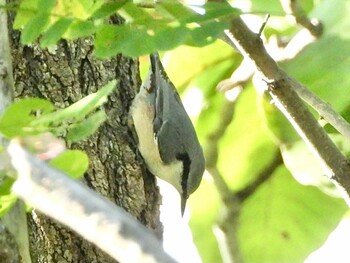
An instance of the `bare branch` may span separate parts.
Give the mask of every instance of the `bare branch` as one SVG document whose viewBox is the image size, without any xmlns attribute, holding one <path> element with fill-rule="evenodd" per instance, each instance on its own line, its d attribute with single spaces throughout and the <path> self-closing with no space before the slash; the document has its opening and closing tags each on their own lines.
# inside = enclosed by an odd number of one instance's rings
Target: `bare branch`
<svg viewBox="0 0 350 263">
<path fill-rule="evenodd" d="M 314 37 L 318 38 L 322 35 L 323 31 L 323 26 L 321 22 L 317 19 L 309 19 L 297 0 L 280 0 L 281 4 L 287 15 L 291 15 L 294 19 L 296 23 L 301 25 L 309 31 Z"/>
<path fill-rule="evenodd" d="M 237 69 L 232 73 L 231 77 L 220 82 L 217 86 L 217 90 L 223 92 L 225 92 L 234 88 L 241 86 L 245 86 L 246 84 L 251 78 L 255 70 L 254 65 L 249 59 L 245 58 L 243 60 Z"/>
<path fill-rule="evenodd" d="M 346 138 L 350 141 L 350 125 L 340 114 L 335 111 L 331 105 L 325 102 L 309 90 L 293 79 L 291 84 L 293 88 L 299 96 L 319 113 L 321 117 L 329 123 L 336 129 Z"/>
<path fill-rule="evenodd" d="M 237 263 L 241 262 L 241 256 L 238 245 L 237 234 L 237 222 L 240 206 L 240 201 L 236 196 L 229 188 L 222 175 L 217 168 L 218 150 L 218 142 L 224 134 L 232 120 L 234 115 L 235 101 L 226 101 L 222 108 L 220 116 L 221 116 L 220 121 L 215 130 L 207 137 L 207 145 L 205 153 L 206 159 L 206 168 L 212 176 L 222 202 L 225 204 L 222 211 L 221 216 L 218 220 L 215 232 L 218 241 L 220 245 L 222 257 L 229 263 L 233 257 Z"/>
<path fill-rule="evenodd" d="M 20 262 L 20 256 L 18 252 L 16 241 L 15 241 L 13 236 L 6 228 L 1 225 L 0 226 L 0 256 L 1 262 Z"/>
<path fill-rule="evenodd" d="M 13 192 L 36 209 L 45 214 L 68 226 L 91 242 L 95 244 L 119 262 L 176 262 L 164 252 L 162 246 L 153 234 L 130 215 L 104 198 L 100 196 L 80 182 L 72 180 L 60 171 L 54 169 L 43 161 L 26 152 L 18 142 L 13 139 L 8 147 L 8 152 L 12 160 L 12 164 L 18 173 L 18 177 L 13 187 Z"/>
<path fill-rule="evenodd" d="M 14 256 L 19 255 L 23 263 L 30 263 L 31 261 L 29 253 L 29 247 L 27 225 L 25 211 L 22 202 L 18 201 L 11 210 L 6 213 L 1 219 L 0 224 L 1 231 L 4 235 L 1 241 L 0 258 L 7 262 L 17 262 L 17 260 L 12 261 L 9 256 L 6 261 L 6 257 L 11 255 Z M 7 16 L 6 9 L 2 8 L 6 1 L 0 1 L 0 117 L 4 112 L 5 108 L 9 106 L 12 101 L 13 97 L 14 84 L 13 80 L 11 56 L 9 42 Z M 15 245 L 9 242 L 4 244 L 5 238 L 9 238 L 10 234 L 15 241 Z M 8 160 L 1 158 L 0 171 L 3 167 Z M 3 139 L 0 137 L 0 142 L 3 143 Z"/>
<path fill-rule="evenodd" d="M 226 101 L 221 110 L 223 112 L 220 114 L 221 118 L 220 117 L 220 122 L 217 127 L 212 133 L 208 135 L 207 142 L 207 146 L 205 151 L 206 163 L 206 168 L 212 176 L 219 193 L 222 201 L 226 204 L 227 199 L 231 199 L 232 195 L 233 195 L 219 171 L 217 170 L 218 150 L 218 142 L 224 134 L 228 126 L 231 122 L 234 114 L 235 103 L 230 101 Z"/>
<path fill-rule="evenodd" d="M 278 51 L 271 51 L 271 44 L 267 44 L 267 49 L 274 54 L 273 57 L 275 61 L 282 61 L 294 58 L 301 50 L 321 36 L 323 25 L 318 21 L 316 26 L 314 20 L 309 21 L 304 12 L 299 5 L 297 1 L 281 0 L 287 13 L 292 13 L 296 18 L 296 22 L 301 24 L 307 28 L 300 31 L 288 44 L 285 48 Z M 328 122 L 344 136 L 350 141 L 350 124 L 339 114 L 333 109 L 331 105 L 325 102 L 309 90 L 296 81 L 292 80 L 291 84 L 299 96 L 312 107 Z M 233 73 L 230 79 L 224 80 L 218 84 L 218 89 L 221 91 L 226 91 L 233 88 L 250 79 L 254 72 L 254 65 L 251 60 L 245 57 L 241 64 Z M 237 50 L 234 40 L 228 31 L 225 35 L 225 41 L 235 48 Z"/>
<path fill-rule="evenodd" d="M 7 24 L 7 15 L 5 9 L 0 8 L 0 33 L 1 31 L 0 38 L 0 116 L 3 113 L 5 108 L 11 103 L 13 96 L 13 82 L 12 67 L 9 43 Z M 0 1 L 0 6 L 2 6 L 4 1 Z"/>
<path fill-rule="evenodd" d="M 299 4 L 298 0 L 280 0 L 281 4 L 287 15 L 293 18 L 294 23 L 301 25 L 303 28 L 289 41 L 287 45 L 282 51 L 280 55 L 279 61 L 291 59 L 301 52 L 305 47 L 316 40 L 322 36 L 324 30 L 323 25 L 319 20 L 315 18 L 309 19 L 306 14 L 306 13 Z"/>
<path fill-rule="evenodd" d="M 261 40 L 257 35 L 250 31 L 240 17 L 232 20 L 230 31 L 233 35 L 234 43 L 243 55 L 244 57 L 248 57 L 253 60 L 257 69 L 262 75 L 265 80 L 269 83 L 268 90 L 276 105 L 288 119 L 305 142 L 318 159 L 324 169 L 326 174 L 337 186 L 341 191 L 349 206 L 350 204 L 350 165 L 346 157 L 339 151 L 335 145 L 315 119 L 293 89 L 293 80 L 284 72 L 280 69 L 276 63 L 267 52 Z"/>
<path fill-rule="evenodd" d="M 263 169 L 252 183 L 247 185 L 246 187 L 236 193 L 237 199 L 238 197 L 241 202 L 243 202 L 248 198 L 253 195 L 258 188 L 270 178 L 278 167 L 282 164 L 283 164 L 283 160 L 280 152 L 277 152 L 271 162 L 269 163 L 267 167 Z"/>
</svg>

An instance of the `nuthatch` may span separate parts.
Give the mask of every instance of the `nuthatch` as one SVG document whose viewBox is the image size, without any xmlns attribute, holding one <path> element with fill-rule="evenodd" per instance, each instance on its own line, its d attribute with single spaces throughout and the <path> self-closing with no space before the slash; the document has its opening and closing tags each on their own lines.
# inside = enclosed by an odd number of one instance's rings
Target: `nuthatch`
<svg viewBox="0 0 350 263">
<path fill-rule="evenodd" d="M 173 185 L 181 196 L 181 211 L 183 215 L 187 198 L 197 189 L 201 181 L 205 166 L 205 161 L 203 152 L 191 121 L 185 110 L 180 98 L 173 84 L 169 79 L 160 61 L 159 55 L 156 52 L 150 55 L 151 68 L 146 80 L 131 105 L 130 112 L 138 139 L 138 148 L 145 162 L 148 169 L 151 173 Z"/>
</svg>

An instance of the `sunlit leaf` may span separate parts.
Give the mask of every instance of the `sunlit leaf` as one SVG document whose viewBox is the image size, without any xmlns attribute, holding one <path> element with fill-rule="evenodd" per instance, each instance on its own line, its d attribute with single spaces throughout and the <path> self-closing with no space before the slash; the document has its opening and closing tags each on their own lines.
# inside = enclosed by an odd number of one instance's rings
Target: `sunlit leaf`
<svg viewBox="0 0 350 263">
<path fill-rule="evenodd" d="M 71 18 L 62 18 L 57 21 L 50 27 L 48 29 L 43 35 L 41 39 L 40 43 L 44 48 L 56 44 L 56 43 L 62 36 L 66 31 L 73 21 Z"/>
<path fill-rule="evenodd" d="M 124 0 L 124 1 L 111 2 L 107 2 L 101 5 L 99 9 L 98 9 L 93 13 L 91 17 L 94 19 L 98 19 L 102 18 L 107 17 L 113 14 L 125 4 L 128 0 Z"/>
<path fill-rule="evenodd" d="M 66 151 L 50 161 L 49 163 L 54 167 L 69 175 L 73 178 L 78 178 L 82 176 L 87 170 L 89 165 L 89 161 L 87 156 L 84 152 L 77 150 L 66 150 Z"/>
<path fill-rule="evenodd" d="M 95 46 L 95 56 L 102 58 L 106 58 L 119 53 L 122 53 L 129 56 L 134 57 L 144 54 L 150 53 L 154 50 L 154 46 L 153 37 L 144 29 L 133 28 L 126 26 L 119 26 L 105 25 L 98 31 L 96 35 Z"/>
<path fill-rule="evenodd" d="M 271 99 L 270 95 L 266 94 L 258 94 L 258 105 L 261 109 L 259 113 L 260 113 L 268 128 L 268 130 L 273 139 L 277 144 L 284 143 L 291 143 L 296 141 L 300 139 L 300 137 L 297 133 L 294 128 L 291 124 L 276 106 L 272 102 L 271 104 Z"/>
<path fill-rule="evenodd" d="M 98 111 L 87 118 L 87 119 L 82 121 L 77 124 L 74 125 L 72 129 L 69 130 L 67 134 L 66 139 L 72 141 L 79 141 L 84 139 L 96 132 L 96 131 L 100 126 L 106 119 L 106 114 L 102 111 Z"/>
<path fill-rule="evenodd" d="M 65 31 L 64 37 L 67 39 L 74 39 L 82 37 L 86 37 L 92 35 L 97 29 L 97 28 L 92 21 L 82 21 L 76 20 L 78 21 L 75 21 L 71 24 L 66 32 Z"/>
<path fill-rule="evenodd" d="M 228 22 L 221 22 L 213 21 L 201 25 L 200 27 L 196 27 L 192 29 L 190 35 L 190 39 L 185 43 L 188 45 L 197 46 L 199 47 L 207 45 L 214 42 L 221 35 L 224 30 L 228 28 Z"/>
<path fill-rule="evenodd" d="M 118 14 L 122 16 L 126 21 L 126 23 L 138 23 L 137 21 L 141 22 L 144 21 L 152 20 L 153 18 L 149 13 L 147 10 L 136 5 L 131 1 L 127 1 L 127 2 L 119 11 L 118 9 Z"/>
<path fill-rule="evenodd" d="M 26 135 L 36 134 L 45 131 L 47 128 L 47 126 L 33 126 L 32 123 L 39 115 L 45 114 L 54 110 L 54 107 L 52 103 L 46 100 L 37 98 L 27 98 L 21 100 L 14 103 L 8 107 L 3 115 L 0 120 L 0 132 L 6 136 L 10 138 L 17 136 Z"/>
<path fill-rule="evenodd" d="M 155 42 L 156 44 L 156 49 L 160 51 L 165 50 L 169 50 L 174 48 L 184 43 L 189 37 L 190 32 L 186 27 L 180 26 L 176 26 L 178 27 L 159 27 L 155 28 L 154 44 Z"/>
<path fill-rule="evenodd" d="M 77 102 L 66 108 L 47 114 L 46 114 L 39 118 L 33 121 L 33 125 L 36 125 L 48 123 L 56 123 L 61 122 L 65 120 L 75 120 L 77 121 L 83 119 L 86 115 L 92 111 L 97 107 L 101 106 L 107 100 L 107 96 L 115 89 L 117 81 L 113 80 L 103 87 L 98 91 L 85 97 Z"/>
<path fill-rule="evenodd" d="M 11 192 L 11 188 L 14 182 L 14 178 L 6 177 L 6 178 L 1 180 L 0 187 L 0 218 L 8 211 L 11 209 L 16 202 L 17 201 L 17 197 Z"/>
<path fill-rule="evenodd" d="M 39 37 L 39 36 L 44 30 L 49 23 L 49 19 L 50 15 L 49 13 L 40 13 L 27 23 L 24 27 L 22 31 L 21 37 L 21 41 L 23 44 L 27 44 L 31 43 Z"/>
<path fill-rule="evenodd" d="M 286 145 L 281 148 L 281 152 L 286 166 L 296 180 L 300 183 L 304 185 L 309 185 L 316 186 L 324 192 L 332 196 L 341 197 L 340 194 L 333 183 L 325 175 L 324 169 L 322 167 L 320 162 L 309 149 L 303 141 L 299 140 L 291 144 Z M 349 157 L 350 155 L 350 142 L 346 138 L 339 134 L 331 134 L 330 137 L 336 145 L 341 152 L 345 155 Z"/>
<path fill-rule="evenodd" d="M 30 21 L 37 13 L 38 6 L 39 0 L 22 0 L 20 6 L 20 7 L 16 14 L 15 20 L 13 26 L 16 29 L 18 29 L 22 27 Z"/>
<path fill-rule="evenodd" d="M 245 262 L 303 262 L 310 252 L 322 245 L 328 235 L 336 226 L 347 210 L 344 200 L 333 198 L 323 193 L 315 187 L 307 186 L 303 186 L 298 183 L 294 179 L 282 165 L 272 176 L 268 181 L 259 187 L 256 191 L 248 200 L 244 202 L 239 219 L 239 226 L 238 231 L 239 245 L 243 258 Z"/>
</svg>

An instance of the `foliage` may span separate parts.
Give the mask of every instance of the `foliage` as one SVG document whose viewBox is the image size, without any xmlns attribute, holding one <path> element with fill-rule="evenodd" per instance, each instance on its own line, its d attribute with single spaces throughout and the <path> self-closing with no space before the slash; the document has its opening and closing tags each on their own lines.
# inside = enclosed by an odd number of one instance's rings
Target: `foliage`
<svg viewBox="0 0 350 263">
<path fill-rule="evenodd" d="M 64 109 L 56 109 L 52 103 L 46 100 L 37 98 L 28 98 L 17 101 L 8 107 L 0 119 L 0 132 L 8 138 L 12 138 L 18 136 L 36 135 L 45 132 L 51 132 L 58 136 L 61 136 L 67 133 L 69 137 L 77 140 L 81 140 L 95 132 L 98 126 L 91 122 L 91 117 L 96 124 L 105 121 L 106 115 L 99 113 L 95 113 L 87 119 L 84 118 L 95 109 L 103 104 L 116 85 L 116 81 L 112 81 L 97 92 L 89 95 L 68 107 Z"/>
<path fill-rule="evenodd" d="M 0 176 L 1 183 L 0 186 L 0 217 L 4 215 L 15 203 L 17 199 L 17 197 L 10 190 L 12 185 L 14 181 L 14 179 L 9 177 Z"/>
<path fill-rule="evenodd" d="M 302 262 L 309 254 L 320 246 L 341 219 L 347 208 L 342 199 L 338 198 L 336 189 L 321 177 L 322 171 L 294 130 L 270 102 L 269 97 L 256 91 L 251 82 L 247 82 L 235 105 L 234 118 L 218 143 L 219 150 L 217 167 L 233 195 L 258 180 L 260 175 L 273 161 L 278 152 L 282 153 L 284 160 L 256 190 L 240 205 L 237 232 L 239 245 L 244 262 Z M 206 151 L 215 129 L 220 125 L 226 98 L 215 90 L 216 84 L 229 76 L 241 61 L 241 57 L 225 44 L 215 41 L 232 17 L 240 13 L 239 9 L 223 5 L 211 3 L 204 6 L 205 14 L 201 15 L 176 1 L 163 1 L 152 9 L 145 9 L 130 1 L 91 1 L 87 0 L 63 1 L 26 0 L 21 2 L 15 22 L 15 28 L 22 28 L 22 43 L 30 43 L 39 38 L 41 45 L 47 47 L 56 43 L 60 38 L 71 39 L 90 36 L 94 37 L 96 55 L 105 58 L 121 53 L 131 56 L 137 56 L 158 50 L 162 51 L 177 48 L 168 54 L 168 73 L 179 89 L 185 92 L 193 88 L 200 89 L 203 95 L 201 113 L 196 120 L 196 126 L 200 139 Z M 329 103 L 349 121 L 350 97 L 343 95 L 348 93 L 350 77 L 347 71 L 350 65 L 350 59 L 343 55 L 349 53 L 350 42 L 350 7 L 346 0 L 331 0 L 315 1 L 300 1 L 310 17 L 318 17 L 325 25 L 325 33 L 323 37 L 307 47 L 296 57 L 281 64 L 288 73 Z M 102 112 L 91 113 L 90 109 L 100 106 L 102 101 L 90 97 L 66 109 L 57 110 L 48 102 L 36 99 L 29 99 L 12 105 L 0 121 L 0 132 L 9 137 L 50 131 L 58 135 L 66 134 L 68 139 L 75 140 L 84 138 L 93 132 L 105 118 Z M 193 236 L 204 262 L 221 262 L 221 257 L 212 230 L 221 208 L 220 197 L 212 181 L 205 180 L 189 202 L 191 207 Z M 250 3 L 252 12 L 260 13 L 269 12 L 273 14 L 264 31 L 266 37 L 282 37 L 292 38 L 296 31 L 295 26 L 289 23 L 283 13 L 278 1 L 240 1 Z M 326 128 L 343 152 L 349 154 L 350 144 L 332 128 Z M 106 17 L 119 13 L 125 20 L 125 24 L 119 25 L 108 24 Z M 82 171 L 73 167 L 66 167 L 64 161 L 61 169 L 72 170 L 79 175 Z M 69 158 L 76 153 L 68 153 L 69 157 L 60 157 L 51 163 L 59 164 L 62 158 Z M 86 108 L 80 106 L 84 103 L 92 104 Z M 106 87 L 104 96 L 110 91 Z"/>
<path fill-rule="evenodd" d="M 101 110 L 93 112 L 107 100 L 107 96 L 115 89 L 116 81 L 112 81 L 95 93 L 91 94 L 68 107 L 63 109 L 56 109 L 52 103 L 46 100 L 37 98 L 28 98 L 17 101 L 8 107 L 0 119 L 0 132 L 2 136 L 8 139 L 15 138 L 20 138 L 22 144 L 31 152 L 44 160 L 51 159 L 49 162 L 52 166 L 62 171 L 73 178 L 77 178 L 82 176 L 87 171 L 89 162 L 87 156 L 84 152 L 77 150 L 64 150 L 64 145 L 60 146 L 60 141 L 52 135 L 61 136 L 66 136 L 67 140 L 72 142 L 84 139 L 94 133 L 98 128 L 106 119 L 105 113 Z M 16 197 L 10 190 L 14 180 L 14 176 L 5 177 L 8 174 L 0 174 L 0 216 L 6 213 L 16 202 Z"/>
<path fill-rule="evenodd" d="M 238 230 L 239 245 L 245 262 L 303 262 L 307 256 L 321 245 L 342 218 L 347 207 L 332 184 L 322 174 L 322 169 L 295 132 L 277 109 L 270 102 L 268 96 L 257 93 L 249 82 L 235 104 L 234 119 L 219 142 L 218 167 L 230 189 L 235 193 L 255 181 L 259 175 L 272 161 L 277 150 L 282 149 L 284 160 L 288 157 L 288 165 L 282 164 L 275 171 L 241 206 L 240 211 Z M 324 23 L 325 34 L 294 58 L 281 64 L 287 72 L 330 104 L 348 120 L 350 106 L 349 91 L 349 76 L 346 72 L 350 65 L 347 55 L 349 47 L 349 4 L 344 0 L 335 1 L 325 0 L 318 4 L 308 1 L 299 1 L 309 10 L 309 17 L 317 17 Z M 177 85 L 186 91 L 195 88 L 200 88 L 204 95 L 201 114 L 197 119 L 196 126 L 202 145 L 206 148 L 213 132 L 216 128 L 220 119 L 225 98 L 215 90 L 215 85 L 221 80 L 228 77 L 237 66 L 238 56 L 222 43 L 216 42 L 211 45 L 200 49 L 185 47 L 178 48 L 167 56 L 169 74 Z M 202 185 L 189 201 L 191 207 L 193 235 L 204 262 L 220 262 L 220 255 L 213 233 L 208 231 L 214 226 L 222 207 L 218 200 L 213 182 L 204 179 Z M 252 1 L 252 12 L 271 12 L 272 16 L 264 31 L 267 37 L 274 35 L 291 38 L 296 32 L 293 25 L 288 22 L 284 16 L 275 16 L 283 13 L 278 1 Z M 349 146 L 347 141 L 333 130 L 328 128 L 340 149 L 349 156 Z M 303 171 L 302 185 L 298 182 Z M 207 205 L 203 206 L 204 199 Z"/>
<path fill-rule="evenodd" d="M 40 43 L 42 47 L 48 47 L 55 44 L 60 38 L 71 39 L 94 35 L 95 41 L 95 55 L 101 58 L 106 58 L 119 53 L 134 57 L 160 50 L 168 50 L 183 44 L 195 46 L 203 46 L 213 42 L 223 31 L 228 26 L 229 20 L 234 15 L 239 14 L 239 10 L 233 8 L 229 5 L 217 3 L 208 3 L 201 7 L 196 7 L 204 14 L 199 14 L 192 9 L 176 1 L 162 1 L 151 9 L 146 9 L 139 6 L 132 1 L 122 0 L 112 2 L 101 0 L 96 1 L 88 0 L 75 1 L 57 0 L 23 0 L 19 7 L 14 25 L 15 28 L 22 28 L 21 42 L 25 44 L 32 43 L 40 36 Z M 107 17 L 113 14 L 118 14 L 125 19 L 125 23 L 118 25 L 108 23 Z"/>
</svg>

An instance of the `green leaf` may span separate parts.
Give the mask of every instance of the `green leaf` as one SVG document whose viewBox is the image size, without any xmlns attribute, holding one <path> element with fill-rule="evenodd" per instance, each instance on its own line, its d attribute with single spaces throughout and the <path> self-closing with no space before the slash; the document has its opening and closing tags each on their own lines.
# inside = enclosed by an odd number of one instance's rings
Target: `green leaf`
<svg viewBox="0 0 350 263">
<path fill-rule="evenodd" d="M 96 32 L 95 47 L 95 55 L 100 58 L 106 58 L 117 54 L 122 53 L 128 56 L 135 57 L 145 54 L 151 53 L 154 49 L 154 44 L 153 37 L 145 28 L 141 28 L 125 26 L 120 26 L 104 25 Z"/>
<path fill-rule="evenodd" d="M 190 31 L 186 27 L 182 26 L 174 27 L 169 26 L 167 27 L 156 27 L 155 29 L 154 42 L 156 45 L 155 50 L 160 50 L 158 51 L 166 50 L 170 50 L 182 44 L 188 39 L 190 35 Z"/>
<path fill-rule="evenodd" d="M 14 29 L 18 29 L 22 27 L 26 24 L 31 20 L 32 20 L 35 15 L 37 14 L 38 10 L 38 6 L 39 0 L 22 0 L 20 6 L 20 7 L 16 14 L 15 20 L 13 25 Z"/>
<path fill-rule="evenodd" d="M 331 231 L 335 228 L 347 210 L 344 200 L 333 198 L 325 194 L 315 187 L 307 186 L 303 186 L 296 182 L 283 165 L 273 173 L 271 178 L 257 189 L 252 196 L 247 199 L 243 204 L 239 218 L 238 237 L 239 245 L 244 262 L 303 262 L 308 255 L 323 244 Z"/>
<path fill-rule="evenodd" d="M 89 165 L 89 161 L 87 156 L 84 152 L 77 150 L 66 150 L 66 151 L 56 157 L 49 162 L 52 166 L 65 173 L 73 178 L 78 178 L 82 176 L 87 170 Z"/>
<path fill-rule="evenodd" d="M 54 110 L 54 105 L 50 102 L 46 100 L 37 98 L 25 98 L 14 103 L 8 107 L 3 115 L 0 120 L 0 132 L 4 135 L 10 138 L 17 136 L 32 135 L 37 134 L 46 130 L 47 130 L 47 126 L 40 125 L 40 126 L 35 125 L 34 127 L 31 122 L 36 119 L 38 115 L 45 114 Z"/>
<path fill-rule="evenodd" d="M 78 121 L 85 118 L 85 116 L 96 108 L 100 106 L 107 101 L 107 96 L 115 89 L 117 82 L 116 80 L 112 80 L 98 91 L 85 97 L 77 102 L 66 108 L 58 110 L 54 112 L 46 114 L 35 120 L 32 124 L 35 125 L 39 125 L 51 123 L 59 123 L 63 121 L 72 120 Z"/>
<path fill-rule="evenodd" d="M 50 13 L 53 8 L 56 4 L 57 0 L 40 0 L 38 1 L 38 5 L 37 7 L 39 11 L 43 12 Z"/>
<path fill-rule="evenodd" d="M 155 1 L 153 0 L 133 0 L 133 3 L 138 6 L 146 8 L 154 8 L 155 4 Z"/>
<path fill-rule="evenodd" d="M 200 187 L 196 191 L 188 200 L 188 207 L 190 208 L 191 214 L 190 227 L 192 231 L 193 239 L 203 261 L 204 262 L 212 263 L 215 262 L 222 262 L 220 253 L 216 237 L 214 235 L 213 226 L 217 221 L 217 217 L 220 212 L 220 197 L 217 190 L 213 184 L 213 182 L 209 180 L 202 180 Z M 203 200 L 207 200 L 205 206 L 203 206 Z"/>
<path fill-rule="evenodd" d="M 230 125 L 225 132 L 225 136 L 223 136 L 218 145 L 220 153 L 218 160 L 218 167 L 230 189 L 238 190 L 252 182 L 259 174 L 271 161 L 274 157 L 278 149 L 269 137 L 265 128 L 262 120 L 259 116 L 256 101 L 256 91 L 251 85 L 247 85 L 241 94 L 238 101 L 235 103 L 234 120 Z"/>
<path fill-rule="evenodd" d="M 345 38 L 332 35 L 334 36 L 324 36 L 314 43 L 305 48 L 296 58 L 289 62 L 283 63 L 283 67 L 287 72 L 314 92 L 322 99 L 331 104 L 334 108 L 340 112 L 346 109 L 350 103 L 350 96 L 339 96 L 339 94 L 346 94 L 349 92 L 350 82 L 350 76 L 347 69 L 350 67 L 350 58 L 344 55 L 350 53 L 350 38 L 346 40 Z"/>
<path fill-rule="evenodd" d="M 127 2 L 118 12 L 118 14 L 122 16 L 126 21 L 126 23 L 138 23 L 135 21 L 149 21 L 153 20 L 153 17 L 143 8 L 141 8 L 136 5 L 132 2 L 131 1 L 127 1 Z"/>
<path fill-rule="evenodd" d="M 51 14 L 52 9 L 56 4 L 55 0 L 40 0 L 36 1 L 24 1 L 19 8 L 25 10 L 15 23 L 16 28 L 19 28 L 20 26 L 24 26 L 22 31 L 21 38 L 21 43 L 26 44 L 31 43 L 38 38 L 38 37 L 45 29 L 49 23 L 49 19 Z"/>
<path fill-rule="evenodd" d="M 40 13 L 27 23 L 24 27 L 22 31 L 21 38 L 21 42 L 24 44 L 28 44 L 34 42 L 38 37 L 44 30 L 49 23 L 49 19 L 50 15 L 49 13 Z"/>
<path fill-rule="evenodd" d="M 1 217 L 9 211 L 16 202 L 17 201 L 17 197 L 11 192 L 11 188 L 15 180 L 14 179 L 10 177 L 6 177 L 5 179 L 1 181 L 0 186 L 0 217 Z"/>
<path fill-rule="evenodd" d="M 104 111 L 99 111 L 90 116 L 85 120 L 84 120 L 79 123 L 74 125 L 72 129 L 69 130 L 67 134 L 66 139 L 70 141 L 79 141 L 84 139 L 93 134 L 100 126 L 106 119 L 106 115 Z"/>
<path fill-rule="evenodd" d="M 66 31 L 73 21 L 73 19 L 71 18 L 61 18 L 58 20 L 51 26 L 49 28 L 43 35 L 40 42 L 41 46 L 44 48 L 51 46 L 57 43 L 57 42 L 62 36 Z"/>
<path fill-rule="evenodd" d="M 129 1 L 127 0 L 121 0 L 123 1 L 113 2 L 109 2 L 105 3 L 98 9 L 92 14 L 91 18 L 96 19 L 104 18 L 109 16 L 113 14 L 118 10 L 125 4 Z"/>
<path fill-rule="evenodd" d="M 75 39 L 89 36 L 96 32 L 97 28 L 93 22 L 91 21 L 83 21 L 77 20 L 72 23 L 67 30 L 64 35 L 64 38 L 69 39 Z"/>
<path fill-rule="evenodd" d="M 204 22 L 209 20 L 213 20 L 221 18 L 222 19 L 226 19 L 230 20 L 235 16 L 242 14 L 242 12 L 240 9 L 234 8 L 226 2 L 208 2 L 203 6 L 205 10 L 205 14 L 198 20 L 195 21 L 198 22 Z"/>
<path fill-rule="evenodd" d="M 187 6 L 177 1 L 162 1 L 158 3 L 157 2 L 156 9 L 163 17 L 169 16 L 173 19 L 177 19 L 180 23 L 182 21 L 180 20 L 188 19 L 188 17 L 193 17 L 193 16 L 197 17 L 199 14 L 196 13 Z"/>
<path fill-rule="evenodd" d="M 60 4 L 57 9 L 58 14 L 63 17 L 63 16 L 67 17 L 70 16 L 80 20 L 87 20 L 90 16 L 95 10 L 95 8 L 97 8 L 102 4 L 102 0 L 95 0 L 97 1 L 89 0 L 73 0 L 69 1 L 60 1 Z"/>
<path fill-rule="evenodd" d="M 315 93 L 322 99 L 333 106 L 339 112 L 346 110 L 350 105 L 350 96 L 341 96 L 338 94 L 348 94 L 350 85 L 350 75 L 347 73 L 350 66 L 350 56 L 343 56 L 350 53 L 350 15 L 349 17 L 350 7 L 348 1 L 344 0 L 325 0 L 316 6 L 316 9 L 312 12 L 312 16 L 320 19 L 326 29 L 323 36 L 313 43 L 309 45 L 292 60 L 281 64 L 289 74 Z"/>
<path fill-rule="evenodd" d="M 120 25 L 121 29 L 119 29 L 119 34 L 117 33 L 118 31 L 117 27 L 112 25 L 102 25 L 96 33 L 95 44 L 94 42 L 95 50 L 95 55 L 100 58 L 107 58 L 122 52 L 122 47 L 127 40 L 128 40 L 128 36 L 125 34 L 129 31 L 128 30 L 125 26 L 121 26 Z M 124 30 L 125 32 L 124 34 L 123 32 Z"/>
<path fill-rule="evenodd" d="M 191 38 L 185 43 L 188 45 L 201 47 L 209 44 L 214 42 L 221 35 L 224 30 L 228 28 L 229 24 L 228 22 L 224 22 L 212 21 L 201 25 L 200 27 L 196 27 L 192 29 L 190 34 Z"/>
<path fill-rule="evenodd" d="M 224 2 L 220 3 L 213 2 L 209 2 L 202 6 L 194 6 L 198 9 L 203 11 L 203 14 L 198 13 L 191 9 L 187 6 L 180 3 L 176 1 L 163 1 L 158 4 L 161 8 L 165 10 L 170 14 L 177 20 L 182 24 L 196 23 L 211 22 L 218 19 L 223 19 L 231 18 L 235 15 L 238 15 L 242 13 L 239 9 L 235 8 Z"/>
<path fill-rule="evenodd" d="M 285 144 L 292 143 L 300 139 L 300 137 L 297 133 L 292 125 L 275 105 L 271 103 L 271 96 L 265 93 L 258 96 L 258 102 L 261 110 L 260 112 L 267 126 L 269 131 L 272 138 L 277 144 L 281 144 L 281 143 Z"/>
<path fill-rule="evenodd" d="M 335 197 L 341 197 L 340 194 L 333 183 L 327 178 L 319 160 L 318 160 L 303 141 L 300 140 L 282 147 L 281 146 L 281 151 L 283 158 L 285 164 L 288 169 L 296 180 L 300 183 L 304 185 L 309 185 L 316 186 L 325 193 Z M 350 142 L 340 134 L 331 134 L 330 137 L 337 147 L 342 153 L 348 157 L 350 156 Z"/>
</svg>

